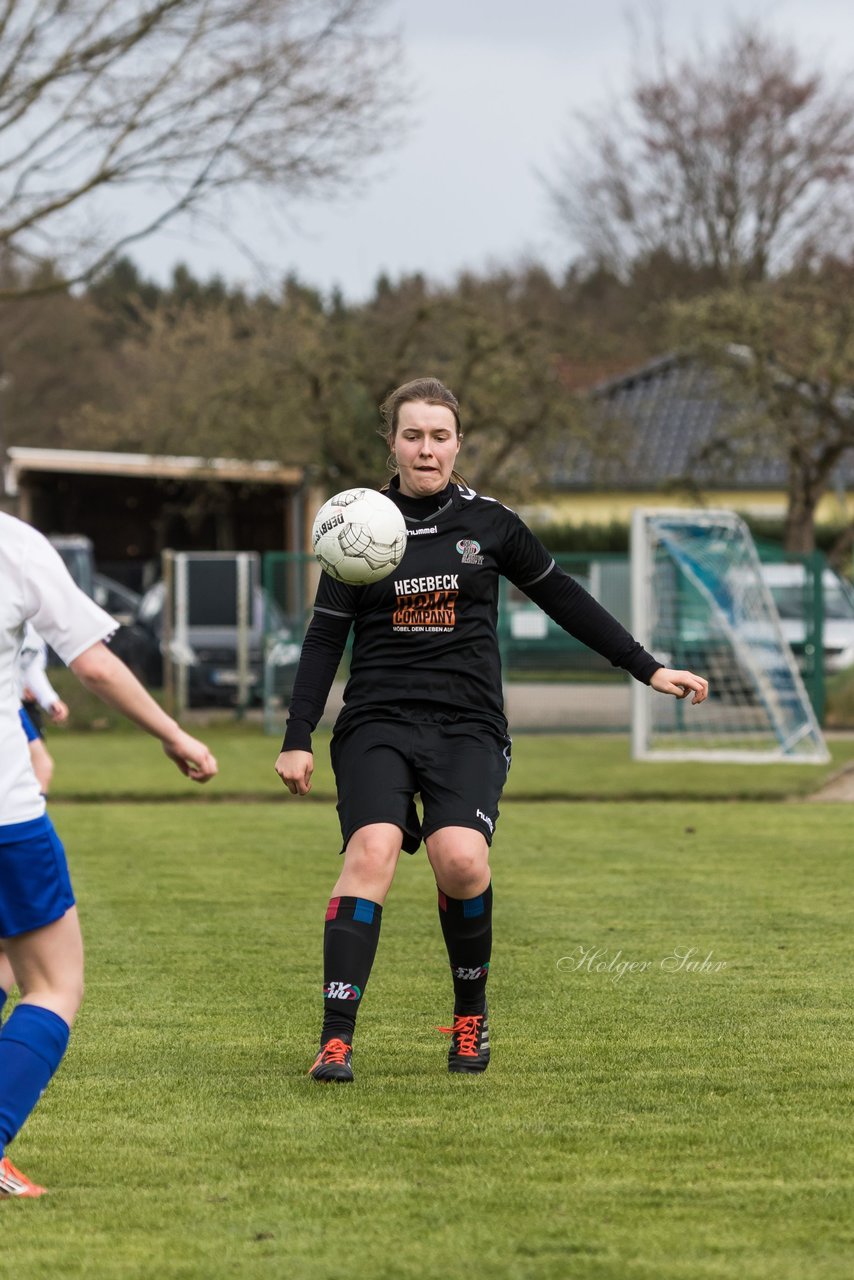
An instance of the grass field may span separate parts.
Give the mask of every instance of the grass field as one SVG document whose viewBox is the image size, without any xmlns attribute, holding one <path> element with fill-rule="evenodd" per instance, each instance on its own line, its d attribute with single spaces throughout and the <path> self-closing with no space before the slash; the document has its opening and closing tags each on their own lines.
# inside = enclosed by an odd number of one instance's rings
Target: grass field
<svg viewBox="0 0 854 1280">
<path fill-rule="evenodd" d="M 750 800 L 722 804 L 726 794 L 802 792 L 797 768 L 741 770 L 728 782 L 704 768 L 672 766 L 650 792 L 646 767 L 621 764 L 626 747 L 613 741 L 520 739 L 512 773 L 517 794 L 588 796 L 610 781 L 615 802 L 506 800 L 494 850 L 496 942 L 490 983 L 494 1061 L 483 1078 L 450 1078 L 444 1068 L 450 983 L 424 856 L 405 860 L 387 904 L 377 965 L 362 1008 L 353 1088 L 318 1087 L 306 1078 L 318 1031 L 322 915 L 338 862 L 335 808 L 270 793 L 270 803 L 245 801 L 267 789 L 275 743 L 223 729 L 210 734 L 224 767 L 218 803 L 93 803 L 86 795 L 170 793 L 172 776 L 152 745 L 121 735 L 51 736 L 58 763 L 54 819 L 69 849 L 88 945 L 88 995 L 65 1064 L 11 1153 L 23 1169 L 52 1189 L 44 1201 L 2 1204 L 4 1275 L 23 1277 L 350 1280 L 446 1280 L 450 1276 L 487 1276 L 494 1280 L 820 1279 L 850 1276 L 852 1160 L 845 1087 L 850 1075 L 850 820 L 846 807 Z M 664 787 L 671 801 L 642 799 Z"/>
<path fill-rule="evenodd" d="M 716 764 L 711 766 L 659 763 L 633 764 L 624 735 L 518 735 L 515 741 L 506 798 L 557 799 L 779 799 L 810 794 L 837 768 L 854 758 L 854 738 L 838 738 L 830 743 L 833 760 L 829 766 Z M 273 770 L 280 740 L 264 736 L 255 725 L 220 724 L 192 729 L 210 745 L 220 763 L 220 775 L 204 789 L 191 788 L 176 770 L 164 766 L 162 752 L 155 741 L 127 732 L 73 734 L 51 730 L 48 744 L 57 761 L 53 799 L 148 798 L 184 797 L 200 803 L 239 797 L 279 802 L 284 790 Z M 328 734 L 315 734 L 315 770 L 312 798 L 334 800 L 334 784 L 328 758 Z"/>
</svg>

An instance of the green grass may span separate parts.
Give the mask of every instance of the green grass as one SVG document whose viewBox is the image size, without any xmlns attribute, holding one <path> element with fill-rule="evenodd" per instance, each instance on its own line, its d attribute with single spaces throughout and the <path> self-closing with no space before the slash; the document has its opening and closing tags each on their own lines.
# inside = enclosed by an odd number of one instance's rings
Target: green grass
<svg viewBox="0 0 854 1280">
<path fill-rule="evenodd" d="M 831 728 L 850 728 L 854 723 L 854 670 L 848 668 L 829 677 L 826 684 L 826 725 Z"/>
<path fill-rule="evenodd" d="M 854 738 L 837 739 L 830 744 L 833 758 L 829 766 L 656 763 L 632 763 L 626 738 L 621 735 L 517 735 L 505 799 L 714 798 L 767 799 L 806 795 L 817 789 L 832 772 L 854 756 Z M 118 797 L 188 797 L 187 782 L 165 762 L 158 743 L 135 732 L 78 733 L 49 730 L 48 744 L 57 764 L 52 799 Z M 208 801 L 244 796 L 274 802 L 285 799 L 284 789 L 273 771 L 281 739 L 264 736 L 257 725 L 218 724 L 192 730 L 207 742 L 218 758 L 221 773 L 209 786 L 188 792 L 193 800 Z M 328 756 L 328 733 L 315 735 L 315 770 L 312 797 L 327 801 L 334 798 L 334 784 Z"/>
<path fill-rule="evenodd" d="M 847 953 L 851 923 L 840 888 L 850 868 L 850 821 L 843 805 L 507 803 L 495 847 L 496 945 L 490 982 L 494 1061 L 483 1078 L 449 1078 L 444 1066 L 449 986 L 429 874 L 423 855 L 404 860 L 387 905 L 377 965 L 362 1010 L 353 1088 L 318 1087 L 306 1078 L 318 1030 L 321 920 L 338 864 L 334 808 L 284 800 L 281 804 L 56 805 L 55 818 L 70 852 L 88 947 L 88 993 L 67 1061 L 11 1153 L 23 1169 L 52 1188 L 44 1201 L 2 1204 L 4 1274 L 34 1280 L 113 1279 L 447 1280 L 448 1276 L 487 1276 L 494 1280 L 832 1280 L 850 1275 L 852 1159 L 844 1094 L 852 1023 Z M 578 971 L 579 947 L 649 964 L 642 973 Z M 660 964 L 678 948 L 727 962 L 719 972 L 670 972 Z"/>
</svg>

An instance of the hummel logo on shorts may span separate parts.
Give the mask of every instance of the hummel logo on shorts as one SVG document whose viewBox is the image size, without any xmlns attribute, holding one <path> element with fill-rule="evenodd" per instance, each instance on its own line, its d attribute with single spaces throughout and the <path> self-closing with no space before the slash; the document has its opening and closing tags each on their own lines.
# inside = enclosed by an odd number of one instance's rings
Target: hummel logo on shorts
<svg viewBox="0 0 854 1280">
<path fill-rule="evenodd" d="M 482 821 L 488 828 L 491 834 L 494 833 L 494 823 L 488 816 L 479 809 L 476 812 L 476 817 Z"/>
</svg>

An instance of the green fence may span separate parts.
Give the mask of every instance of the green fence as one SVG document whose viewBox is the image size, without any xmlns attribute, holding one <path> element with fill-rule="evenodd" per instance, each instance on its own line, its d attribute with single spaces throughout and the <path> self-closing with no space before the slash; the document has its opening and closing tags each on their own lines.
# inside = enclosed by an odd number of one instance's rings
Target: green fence
<svg viewBox="0 0 854 1280">
<path fill-rule="evenodd" d="M 627 732 L 630 726 L 630 678 L 568 634 L 504 578 L 500 585 L 498 634 L 505 682 L 508 717 L 514 730 L 600 732 Z M 791 637 L 807 689 L 820 722 L 824 714 L 824 674 L 823 651 L 825 558 L 821 553 L 796 557 L 786 556 L 781 549 L 765 543 L 759 547 L 761 557 L 767 564 L 801 566 L 795 578 L 795 612 L 800 612 L 800 638 Z M 309 621 L 320 569 L 310 553 L 268 553 L 263 560 L 263 585 L 284 615 L 291 640 L 300 640 Z M 631 629 L 630 559 L 625 554 L 559 554 L 555 560 L 629 629 Z M 265 723 L 270 733 L 281 732 L 293 670 L 291 664 L 278 660 L 293 652 L 281 634 L 271 631 L 267 638 L 265 669 Z M 345 654 L 338 679 L 345 679 L 349 654 Z M 782 593 L 771 586 L 779 607 L 784 603 Z M 791 606 L 792 590 L 787 587 L 786 603 Z M 337 685 L 331 703 L 341 694 Z"/>
</svg>

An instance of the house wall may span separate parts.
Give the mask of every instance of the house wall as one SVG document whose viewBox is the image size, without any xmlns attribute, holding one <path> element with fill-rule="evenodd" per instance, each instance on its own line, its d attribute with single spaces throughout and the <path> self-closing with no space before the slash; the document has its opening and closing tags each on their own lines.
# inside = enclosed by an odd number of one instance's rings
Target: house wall
<svg viewBox="0 0 854 1280">
<path fill-rule="evenodd" d="M 749 491 L 745 490 L 709 491 L 693 494 L 663 492 L 651 490 L 646 492 L 606 492 L 576 493 L 553 496 L 547 501 L 526 504 L 520 509 L 525 519 L 533 523 L 578 525 L 591 524 L 629 523 L 634 507 L 717 507 L 732 510 L 758 518 L 783 519 L 786 511 L 786 495 L 781 491 Z M 854 492 L 840 495 L 824 495 L 817 512 L 818 523 L 840 523 L 854 519 Z"/>
</svg>

